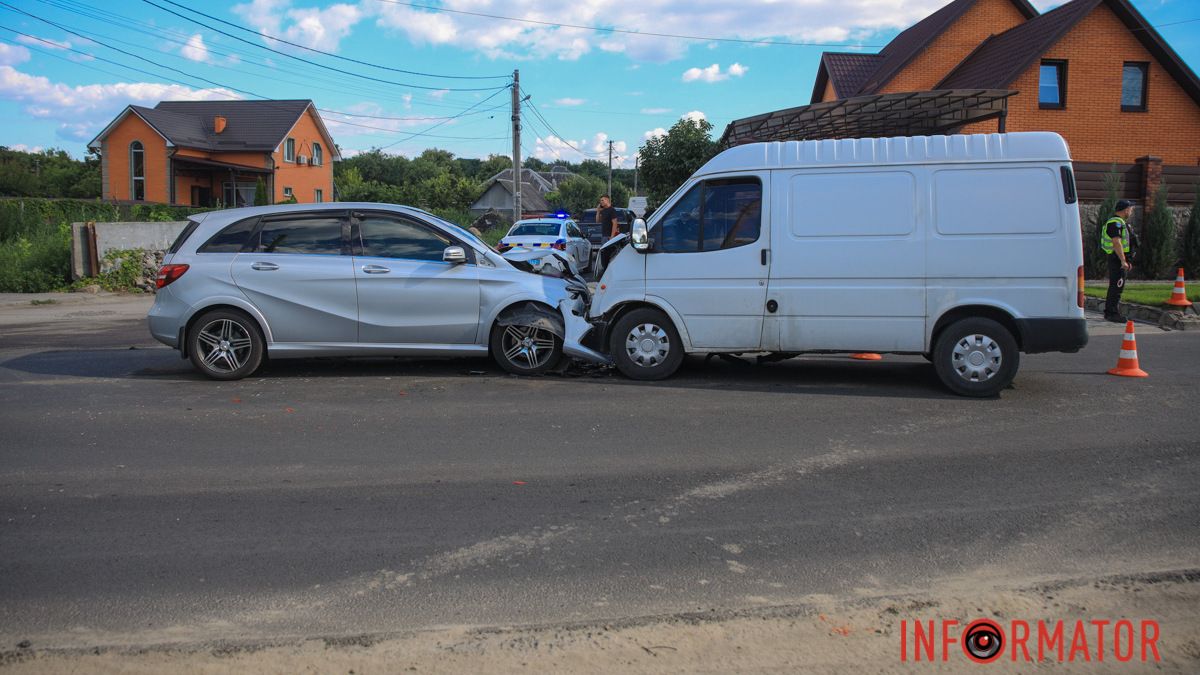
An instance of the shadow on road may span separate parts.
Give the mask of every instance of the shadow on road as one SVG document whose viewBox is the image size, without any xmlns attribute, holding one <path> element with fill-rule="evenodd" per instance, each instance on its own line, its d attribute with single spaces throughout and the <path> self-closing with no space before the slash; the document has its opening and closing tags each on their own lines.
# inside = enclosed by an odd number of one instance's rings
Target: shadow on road
<svg viewBox="0 0 1200 675">
<path fill-rule="evenodd" d="M 888 356 L 881 362 L 857 362 L 842 356 L 823 356 L 760 364 L 749 357 L 728 359 L 689 357 L 677 375 L 663 382 L 638 382 L 624 377 L 612 369 L 583 369 L 574 367 L 564 373 L 544 376 L 543 381 L 573 382 L 582 387 L 593 385 L 755 392 L 804 393 L 820 395 L 944 399 L 957 399 L 942 388 L 931 366 L 922 360 Z M 89 378 L 123 378 L 165 381 L 207 381 L 173 350 L 160 348 L 140 349 L 49 350 L 23 355 L 0 364 L 3 368 L 29 374 Z M 516 377 L 505 373 L 489 358 L 460 358 L 426 359 L 402 357 L 394 358 L 336 358 L 281 360 L 266 363 L 254 378 L 276 379 L 319 378 L 433 377 L 467 379 Z M 583 397 L 593 393 L 580 388 L 579 393 Z"/>
</svg>

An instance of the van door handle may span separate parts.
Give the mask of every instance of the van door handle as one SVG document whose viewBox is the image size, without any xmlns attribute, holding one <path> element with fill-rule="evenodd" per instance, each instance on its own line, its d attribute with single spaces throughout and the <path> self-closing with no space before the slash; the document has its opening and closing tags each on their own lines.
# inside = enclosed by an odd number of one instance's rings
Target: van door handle
<svg viewBox="0 0 1200 675">
<path fill-rule="evenodd" d="M 760 255 L 761 264 L 765 267 L 768 263 L 768 254 L 769 250 L 764 248 L 760 251 L 761 257 Z"/>
<path fill-rule="evenodd" d="M 380 265 L 375 265 L 366 265 L 362 267 L 362 272 L 369 274 L 385 274 L 390 272 L 390 268 L 385 267 Z"/>
<path fill-rule="evenodd" d="M 274 271 L 279 269 L 278 264 L 267 262 L 255 262 L 250 265 L 251 269 L 259 271 Z"/>
</svg>

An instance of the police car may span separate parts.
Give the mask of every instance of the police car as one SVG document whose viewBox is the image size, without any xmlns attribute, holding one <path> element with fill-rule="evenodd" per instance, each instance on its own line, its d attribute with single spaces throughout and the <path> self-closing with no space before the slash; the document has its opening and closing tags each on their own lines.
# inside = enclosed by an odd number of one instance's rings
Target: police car
<svg viewBox="0 0 1200 675">
<path fill-rule="evenodd" d="M 540 249 L 561 251 L 568 255 L 581 272 L 589 267 L 592 244 L 585 238 L 574 220 L 567 218 L 565 212 L 552 217 L 536 218 L 517 221 L 497 245 L 497 250 L 502 254 L 521 249 L 536 250 Z"/>
</svg>

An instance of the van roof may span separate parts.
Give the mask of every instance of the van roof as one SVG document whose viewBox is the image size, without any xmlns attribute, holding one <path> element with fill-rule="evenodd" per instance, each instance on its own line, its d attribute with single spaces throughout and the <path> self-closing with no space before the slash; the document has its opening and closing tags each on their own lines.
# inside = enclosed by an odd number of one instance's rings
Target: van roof
<svg viewBox="0 0 1200 675">
<path fill-rule="evenodd" d="M 1015 132 L 1001 134 L 954 135 L 771 142 L 745 144 L 727 149 L 713 158 L 699 169 L 697 175 L 737 171 L 816 166 L 846 166 L 989 162 L 1071 161 L 1065 139 L 1053 132 Z"/>
</svg>

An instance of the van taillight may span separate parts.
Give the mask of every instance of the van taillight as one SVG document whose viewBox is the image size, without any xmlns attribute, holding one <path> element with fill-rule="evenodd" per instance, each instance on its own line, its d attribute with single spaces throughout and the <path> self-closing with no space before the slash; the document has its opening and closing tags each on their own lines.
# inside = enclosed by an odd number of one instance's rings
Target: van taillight
<svg viewBox="0 0 1200 675">
<path fill-rule="evenodd" d="M 1085 299 L 1084 288 L 1085 284 L 1084 271 L 1084 266 L 1078 266 L 1077 275 L 1077 301 L 1078 307 L 1083 308 L 1085 305 Z"/>
<path fill-rule="evenodd" d="M 182 276 L 188 270 L 189 266 L 185 264 L 170 264 L 161 267 L 156 278 L 156 288 L 160 289 L 170 284 Z"/>
</svg>

